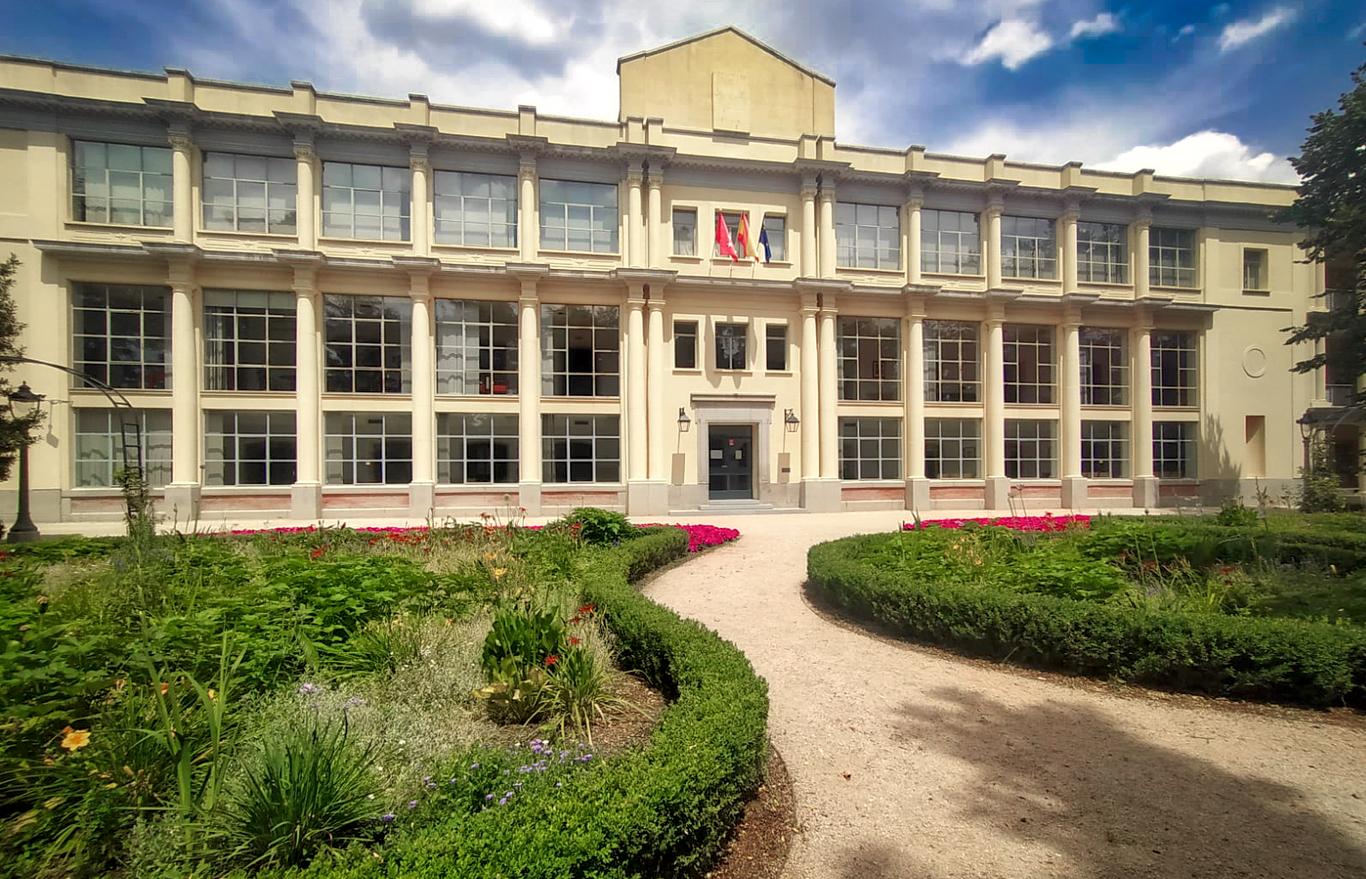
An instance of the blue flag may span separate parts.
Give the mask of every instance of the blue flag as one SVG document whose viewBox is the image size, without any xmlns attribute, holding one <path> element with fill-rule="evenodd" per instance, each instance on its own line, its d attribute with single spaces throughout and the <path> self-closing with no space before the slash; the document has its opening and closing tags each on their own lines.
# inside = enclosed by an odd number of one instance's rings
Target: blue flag
<svg viewBox="0 0 1366 879">
<path fill-rule="evenodd" d="M 771 260 L 771 252 L 766 227 L 761 226 L 761 231 L 758 239 L 758 243 L 762 249 L 765 265 Z"/>
</svg>

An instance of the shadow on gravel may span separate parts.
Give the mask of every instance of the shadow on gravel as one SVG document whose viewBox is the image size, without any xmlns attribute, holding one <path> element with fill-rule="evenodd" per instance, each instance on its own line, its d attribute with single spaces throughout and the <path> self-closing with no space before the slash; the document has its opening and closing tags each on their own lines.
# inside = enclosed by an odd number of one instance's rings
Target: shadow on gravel
<svg viewBox="0 0 1366 879">
<path fill-rule="evenodd" d="M 1196 758 L 1143 741 L 1102 714 L 1086 708 L 1039 705 L 1017 708 L 947 687 L 931 694 L 938 702 L 903 705 L 898 711 L 898 728 L 906 741 L 967 763 L 975 778 L 948 796 L 939 819 L 1009 838 L 1031 853 L 1051 852 L 1053 862 L 1039 872 L 1019 863 L 1011 875 L 1102 877 L 1307 877 L 1331 879 L 1366 876 L 1366 825 L 1358 824 L 1362 838 L 1352 838 L 1313 811 L 1300 791 L 1274 782 L 1231 774 L 1216 762 L 1215 748 L 1237 748 L 1236 742 L 1210 742 L 1211 760 Z M 1000 851 L 987 854 L 974 866 L 970 853 L 959 852 L 959 869 L 946 873 L 924 862 L 914 843 L 916 817 L 907 815 L 907 846 L 892 848 L 880 840 L 849 848 L 841 879 L 940 879 L 947 876 L 997 875 L 1013 858 Z M 1359 812 L 1359 800 L 1348 801 Z"/>
</svg>

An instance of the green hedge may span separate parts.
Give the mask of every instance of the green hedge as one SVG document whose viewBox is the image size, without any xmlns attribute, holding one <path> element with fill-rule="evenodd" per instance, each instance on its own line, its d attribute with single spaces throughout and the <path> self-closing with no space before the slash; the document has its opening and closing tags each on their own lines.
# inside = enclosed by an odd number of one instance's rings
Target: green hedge
<svg viewBox="0 0 1366 879">
<path fill-rule="evenodd" d="M 1308 517 L 1248 526 L 1222 525 L 1208 519 L 1168 517 L 1099 517 L 1092 520 L 1092 531 L 1087 540 L 1087 552 L 1097 557 L 1112 557 L 1122 551 L 1136 552 L 1165 562 L 1181 555 L 1197 566 L 1218 562 L 1251 562 L 1261 559 L 1285 563 L 1315 562 L 1334 566 L 1343 574 L 1366 567 L 1366 517 L 1356 516 L 1356 529 L 1345 515 L 1342 520 L 1309 521 Z"/>
<path fill-rule="evenodd" d="M 1366 706 L 1366 629 L 1277 618 L 1257 618 L 1134 609 L 1087 601 L 914 579 L 874 565 L 862 557 L 894 535 L 865 535 L 817 545 L 808 552 L 808 581 L 813 593 L 855 616 L 905 636 L 976 654 L 1023 664 L 1189 692 L 1320 706 L 1343 704 Z"/>
<path fill-rule="evenodd" d="M 739 816 L 743 804 L 760 783 L 767 753 L 767 689 L 740 651 L 700 625 L 686 620 L 638 594 L 627 578 L 682 557 L 688 549 L 685 531 L 662 527 L 594 555 L 577 577 L 585 599 L 596 604 L 616 637 L 624 667 L 639 670 L 676 700 L 665 710 L 647 745 L 596 765 L 562 790 L 524 799 L 511 806 L 450 816 L 392 837 L 380 851 L 382 862 L 364 851 L 354 851 L 340 863 L 316 863 L 304 874 L 313 877 L 400 877 L 416 879 L 435 877 L 660 877 L 698 875 L 711 864 Z"/>
</svg>

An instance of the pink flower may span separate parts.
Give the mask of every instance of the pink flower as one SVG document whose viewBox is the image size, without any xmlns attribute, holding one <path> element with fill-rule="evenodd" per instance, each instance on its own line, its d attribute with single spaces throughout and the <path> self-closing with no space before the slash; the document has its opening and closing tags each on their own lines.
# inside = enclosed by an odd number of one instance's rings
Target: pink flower
<svg viewBox="0 0 1366 879">
<path fill-rule="evenodd" d="M 1071 527 L 1088 528 L 1092 517 L 1083 514 L 1062 516 L 1044 515 L 1040 516 L 1019 516 L 960 518 L 952 518 L 920 522 L 919 528 L 923 529 L 931 526 L 950 529 L 956 529 L 968 524 L 987 525 L 1025 532 L 1062 532 Z M 904 523 L 901 530 L 917 530 L 917 523 Z"/>
</svg>

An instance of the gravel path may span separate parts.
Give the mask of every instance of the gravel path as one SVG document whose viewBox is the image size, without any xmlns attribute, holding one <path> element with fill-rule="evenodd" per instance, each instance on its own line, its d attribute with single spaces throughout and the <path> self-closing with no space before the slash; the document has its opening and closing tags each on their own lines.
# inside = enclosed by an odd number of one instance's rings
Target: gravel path
<svg viewBox="0 0 1366 879">
<path fill-rule="evenodd" d="M 1361 717 L 1225 705 L 1189 697 L 1163 696 L 1000 667 L 876 637 L 830 620 L 809 607 L 803 596 L 806 550 L 811 544 L 847 534 L 893 529 L 904 513 L 854 513 L 837 515 L 761 515 L 707 520 L 741 529 L 742 539 L 665 573 L 648 585 L 647 594 L 736 642 L 771 685 L 771 734 L 793 777 L 801 829 L 785 875 L 791 879 L 943 879 L 962 877 L 1366 877 L 1366 726 Z"/>
</svg>

